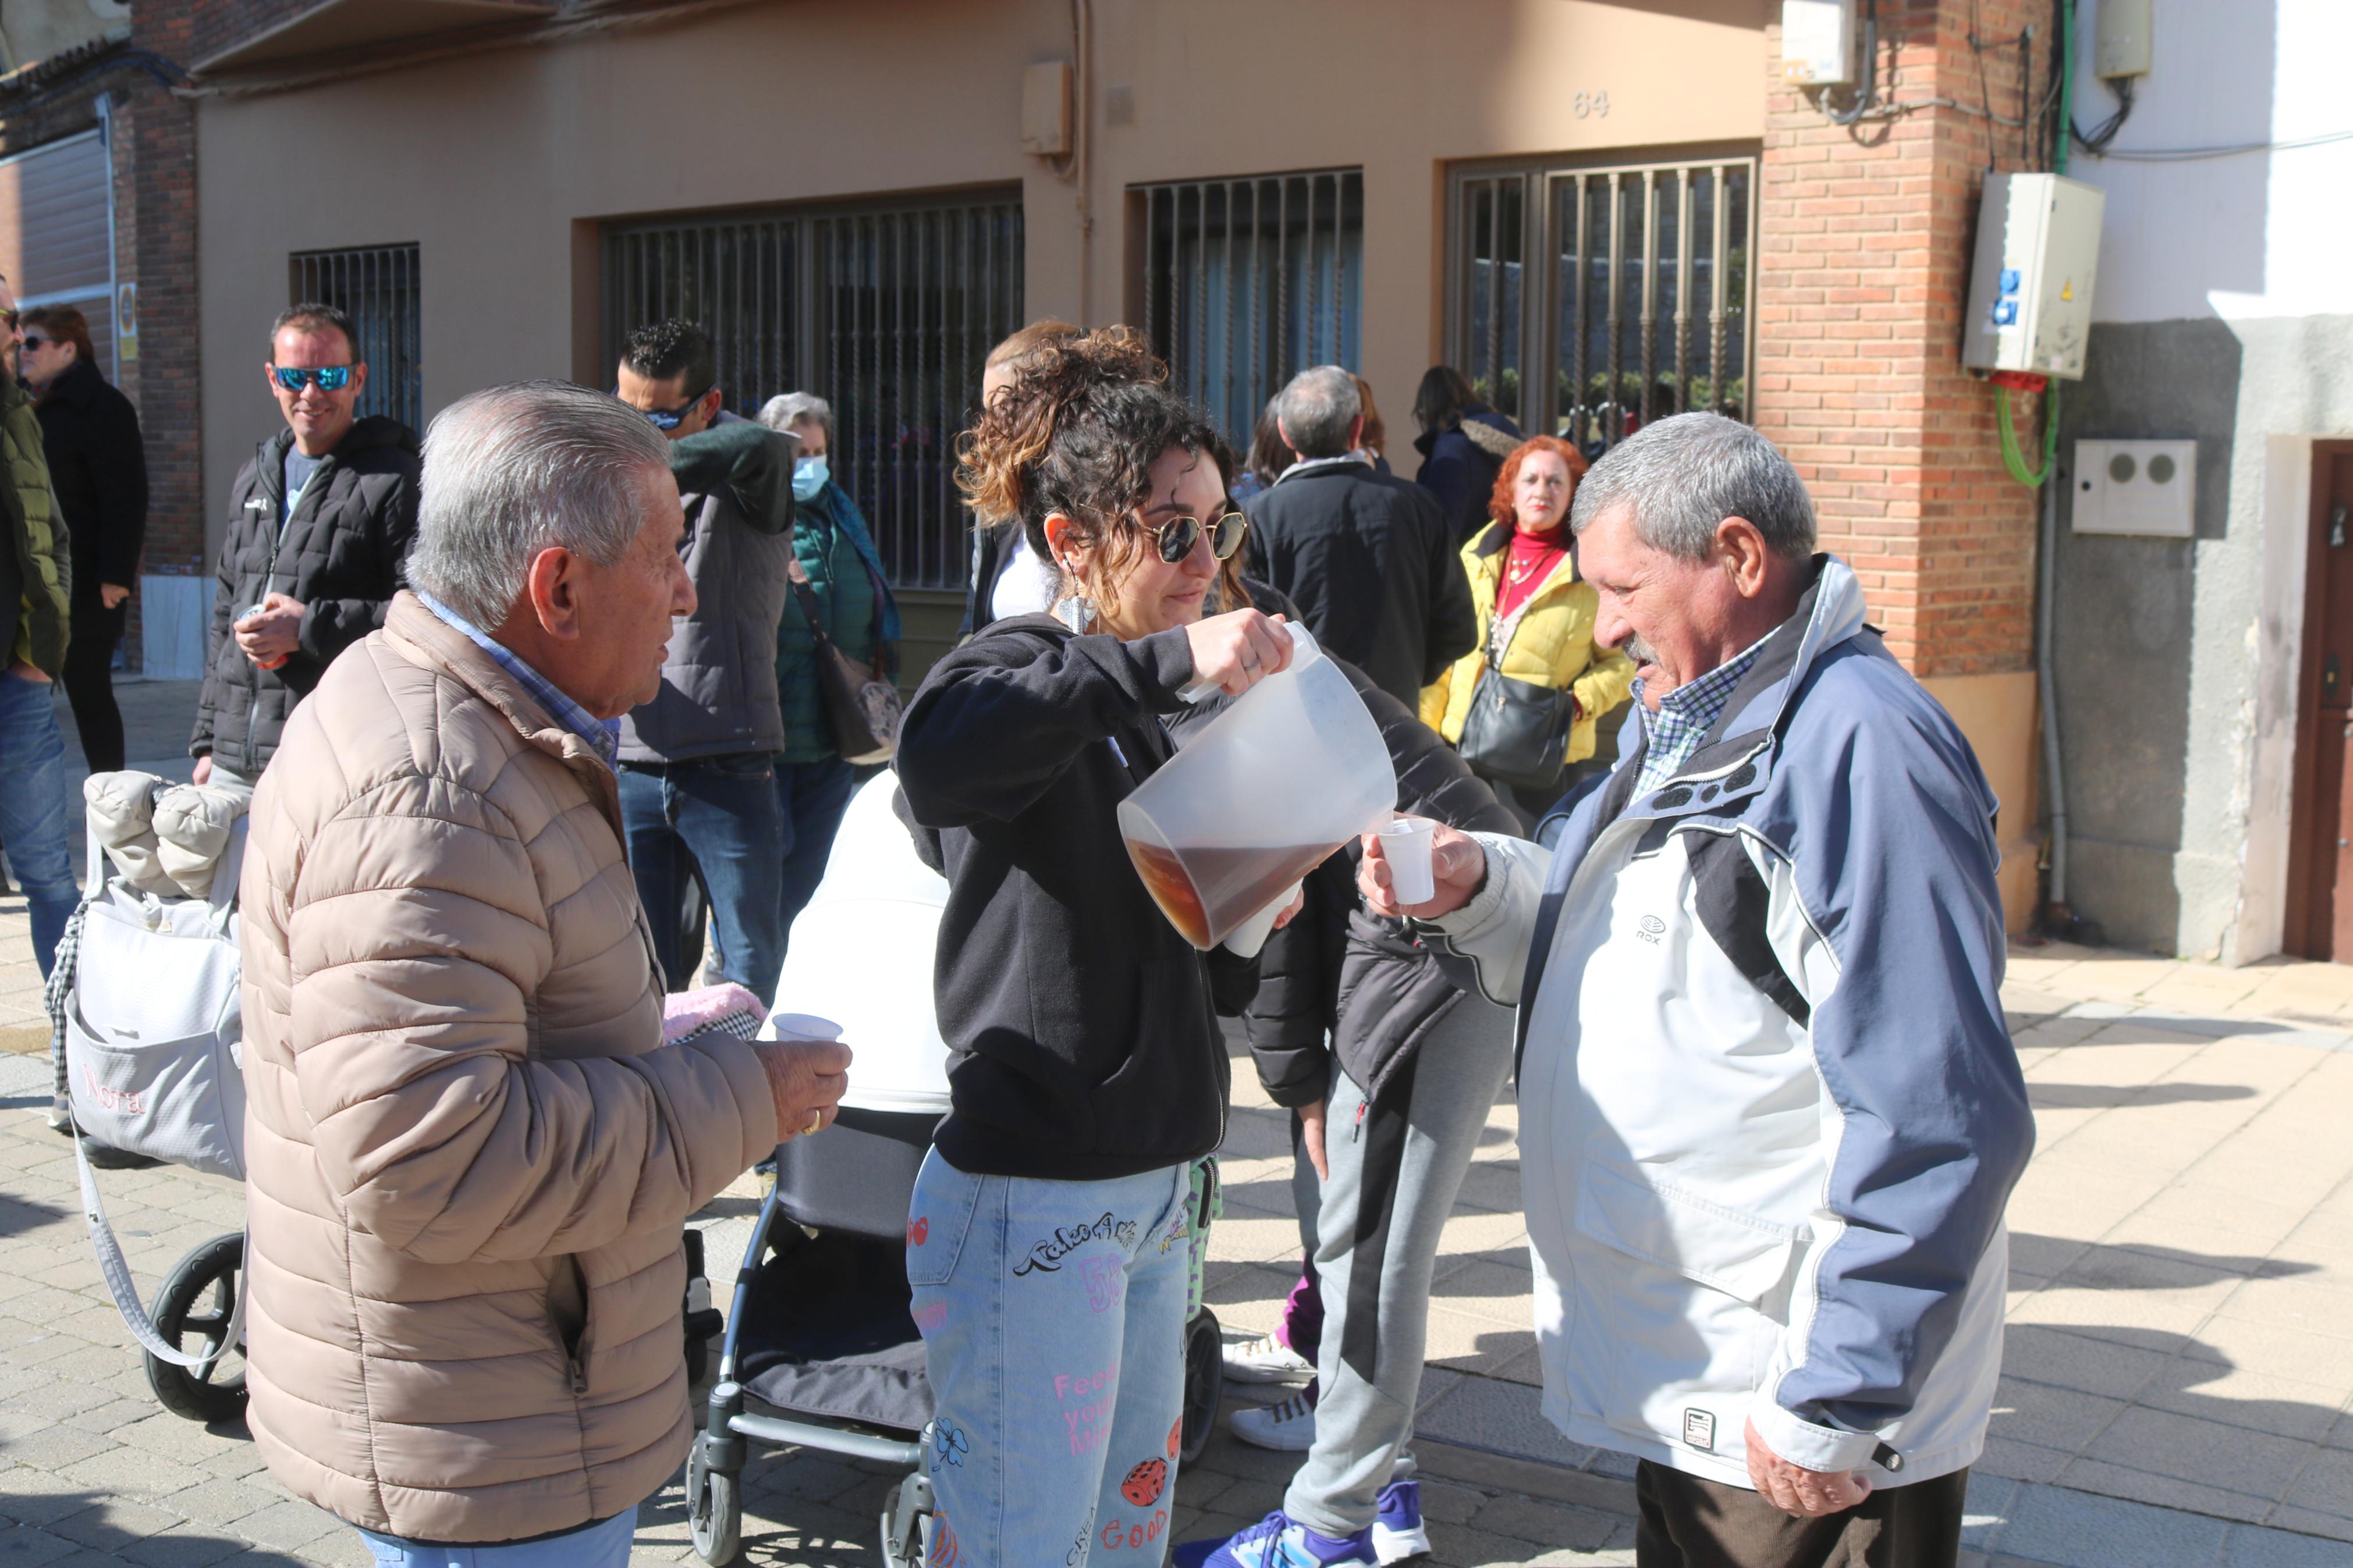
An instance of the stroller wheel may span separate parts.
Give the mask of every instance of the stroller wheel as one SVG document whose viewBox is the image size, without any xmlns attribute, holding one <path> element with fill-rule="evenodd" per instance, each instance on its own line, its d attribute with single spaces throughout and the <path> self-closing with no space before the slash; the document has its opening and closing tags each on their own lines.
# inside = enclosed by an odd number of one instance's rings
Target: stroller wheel
<svg viewBox="0 0 2353 1568">
<path fill-rule="evenodd" d="M 1214 1430 L 1222 1402 L 1224 1378 L 1220 1326 L 1213 1311 L 1205 1305 L 1197 1311 L 1186 1327 L 1186 1363 L 1180 1459 L 1188 1464 L 1200 1455 Z"/>
<path fill-rule="evenodd" d="M 691 1541 L 699 1556 L 713 1568 L 733 1563 L 741 1552 L 742 1500 L 738 1476 L 712 1468 L 706 1459 L 705 1438 L 698 1436 L 691 1452 L 685 1480 Z"/>
<path fill-rule="evenodd" d="M 882 1552 L 885 1568 L 921 1568 L 930 1558 L 930 1542 L 933 1522 L 933 1497 L 926 1474 L 920 1470 L 907 1476 L 894 1491 L 892 1504 L 881 1518 Z"/>
<path fill-rule="evenodd" d="M 245 1245 L 242 1232 L 217 1237 L 189 1252 L 174 1268 L 158 1293 L 153 1319 L 157 1331 L 177 1350 L 221 1346 L 237 1304 Z M 207 1424 L 239 1416 L 246 1405 L 245 1364 L 241 1340 L 203 1369 L 182 1368 L 151 1354 L 143 1357 L 147 1378 L 159 1402 L 173 1414 Z"/>
</svg>

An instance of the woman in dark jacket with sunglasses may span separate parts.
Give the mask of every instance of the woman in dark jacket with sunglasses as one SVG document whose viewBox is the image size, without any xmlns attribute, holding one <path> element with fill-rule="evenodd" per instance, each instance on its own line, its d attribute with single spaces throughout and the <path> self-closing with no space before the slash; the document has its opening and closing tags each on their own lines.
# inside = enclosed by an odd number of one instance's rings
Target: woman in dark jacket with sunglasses
<svg viewBox="0 0 2353 1568">
<path fill-rule="evenodd" d="M 1277 623 L 1250 608 L 1204 617 L 1204 607 L 1243 531 L 1227 521 L 1219 437 L 1163 381 L 1165 371 L 1133 331 L 1113 327 L 1045 347 L 965 437 L 960 481 L 981 515 L 1015 519 L 1060 578 L 1054 613 L 998 620 L 935 666 L 907 709 L 895 764 L 920 850 L 949 880 L 934 971 L 937 1018 L 951 1052 L 951 1103 L 911 1203 L 906 1263 L 937 1412 L 932 1455 L 936 1559 L 991 1568 L 1078 1561 L 1109 1542 L 1151 1562 L 1164 1551 L 1180 1440 L 1192 1164 L 1222 1140 L 1230 1082 L 1216 1002 L 1238 1007 L 1255 979 L 1250 962 L 1194 951 L 1161 913 L 1132 866 L 1115 821 L 1117 805 L 1175 752 L 1163 722 L 1200 683 L 1238 693 L 1288 664 L 1291 643 Z"/>
</svg>

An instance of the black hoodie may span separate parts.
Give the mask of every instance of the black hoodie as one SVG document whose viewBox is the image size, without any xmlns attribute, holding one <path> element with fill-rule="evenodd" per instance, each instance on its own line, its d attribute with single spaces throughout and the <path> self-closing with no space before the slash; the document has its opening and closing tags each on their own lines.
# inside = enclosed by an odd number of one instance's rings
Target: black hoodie
<svg viewBox="0 0 2353 1568">
<path fill-rule="evenodd" d="M 914 827 L 919 852 L 949 879 L 935 961 L 935 1011 L 951 1053 L 952 1109 L 934 1139 L 941 1155 L 964 1173 L 1073 1181 L 1113 1179 L 1182 1163 L 1213 1151 L 1222 1140 L 1231 1070 L 1216 1013 L 1240 1011 L 1255 984 L 1255 963 L 1190 948 L 1155 905 L 1128 857 L 1115 822 L 1116 805 L 1175 753 L 1160 718 L 1183 707 L 1176 692 L 1194 678 L 1189 641 L 1181 628 L 1124 643 L 1108 636 L 1076 636 L 1048 616 L 1023 616 L 998 622 L 935 665 L 906 710 L 896 756 L 903 815 Z"/>
<path fill-rule="evenodd" d="M 231 488 L 229 521 L 218 562 L 205 678 L 190 751 L 251 777 L 268 764 L 292 708 L 311 690 L 337 655 L 383 624 L 390 600 L 399 587 L 417 527 L 420 449 L 418 438 L 405 424 L 383 416 L 358 419 L 307 481 L 290 516 L 280 527 L 284 458 L 293 435 L 284 428 L 261 443 Z M 231 622 L 274 590 L 306 605 L 296 650 L 276 669 L 262 670 L 244 656 L 230 631 Z"/>
</svg>

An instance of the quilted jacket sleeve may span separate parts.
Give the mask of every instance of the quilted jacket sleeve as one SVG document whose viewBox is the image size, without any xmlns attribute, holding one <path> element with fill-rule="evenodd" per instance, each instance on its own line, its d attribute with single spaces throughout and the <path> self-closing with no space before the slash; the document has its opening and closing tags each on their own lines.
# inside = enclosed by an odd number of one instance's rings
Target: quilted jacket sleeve
<svg viewBox="0 0 2353 1568">
<path fill-rule="evenodd" d="M 364 529 L 373 536 L 381 596 L 314 597 L 310 600 L 299 633 L 301 649 L 322 667 L 332 662 L 343 651 L 385 624 L 394 593 L 406 584 L 406 563 L 416 540 L 419 496 L 418 473 L 413 464 L 379 478 L 373 475 L 346 502 L 355 525 Z"/>
<path fill-rule="evenodd" d="M 555 966 L 543 875 L 512 824 L 491 806 L 439 779 L 403 791 L 365 791 L 319 828 L 300 859 L 292 889 L 271 888 L 290 956 L 289 1037 L 298 1090 L 327 1184 L 355 1226 L 427 1263 L 526 1259 L 584 1250 L 680 1223 L 776 1143 L 776 1117 L 765 1072 L 748 1044 L 728 1039 L 639 1049 L 637 1038 L 614 1040 L 614 1056 L 554 1061 L 535 1055 L 533 994 Z M 646 961 L 636 927 L 618 928 L 613 951 L 585 962 Z M 659 1037 L 659 1016 L 642 1006 L 614 1020 L 615 1032 Z"/>
</svg>

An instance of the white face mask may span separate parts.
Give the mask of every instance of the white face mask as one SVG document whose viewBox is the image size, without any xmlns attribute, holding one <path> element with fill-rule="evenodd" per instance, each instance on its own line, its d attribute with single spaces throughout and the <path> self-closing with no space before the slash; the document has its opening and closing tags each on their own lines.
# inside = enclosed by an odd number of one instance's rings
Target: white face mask
<svg viewBox="0 0 2353 1568">
<path fill-rule="evenodd" d="M 793 479 L 793 489 L 796 500 L 803 502 L 811 501 L 829 479 L 829 464 L 826 456 L 800 458 L 797 461 Z"/>
</svg>

